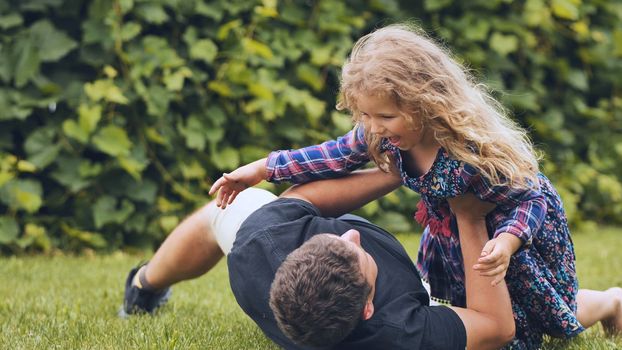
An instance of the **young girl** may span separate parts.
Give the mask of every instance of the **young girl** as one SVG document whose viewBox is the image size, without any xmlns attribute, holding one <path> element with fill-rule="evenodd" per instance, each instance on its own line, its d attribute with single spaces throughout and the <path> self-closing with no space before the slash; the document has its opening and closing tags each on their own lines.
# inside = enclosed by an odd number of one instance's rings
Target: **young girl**
<svg viewBox="0 0 622 350">
<path fill-rule="evenodd" d="M 362 37 L 356 44 L 349 59 L 343 67 L 338 109 L 350 110 L 356 127 L 343 137 L 314 146 L 292 151 L 279 151 L 224 176 L 213 185 L 210 195 L 220 189 L 217 200 L 224 208 L 240 191 L 265 179 L 274 182 L 288 181 L 298 183 L 343 175 L 373 160 L 380 168 L 400 174 L 405 186 L 422 195 L 415 218 L 425 228 L 420 245 L 417 266 L 423 279 L 430 283 L 432 298 L 465 307 L 464 269 L 455 219 L 449 208 L 447 199 L 467 193 L 496 204 L 497 208 L 486 217 L 490 239 L 474 268 L 498 282 L 505 277 L 512 300 L 516 326 L 516 337 L 511 345 L 513 349 L 535 349 L 540 347 L 543 333 L 558 337 L 572 337 L 599 320 L 611 332 L 622 329 L 622 290 L 614 288 L 604 292 L 578 290 L 573 247 L 560 197 L 546 177 L 539 172 L 537 159 L 526 133 L 507 117 L 498 103 L 482 90 L 444 50 L 417 30 L 395 24 Z"/>
</svg>

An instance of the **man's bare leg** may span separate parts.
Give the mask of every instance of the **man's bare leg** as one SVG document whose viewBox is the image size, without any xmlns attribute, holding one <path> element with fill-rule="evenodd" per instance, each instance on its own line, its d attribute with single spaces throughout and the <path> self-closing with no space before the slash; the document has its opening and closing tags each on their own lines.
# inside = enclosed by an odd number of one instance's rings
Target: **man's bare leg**
<svg viewBox="0 0 622 350">
<path fill-rule="evenodd" d="M 577 296 L 577 318 L 582 325 L 587 328 L 600 321 L 602 323 L 605 333 L 609 335 L 614 335 L 622 333 L 622 288 L 615 287 L 604 291 L 599 291 L 584 289 L 580 289 Z"/>
<path fill-rule="evenodd" d="M 158 249 L 148 265 L 143 267 L 146 281 L 152 289 L 162 289 L 168 287 L 177 282 L 198 277 L 209 271 L 224 255 L 216 240 L 215 236 L 211 229 L 207 219 L 208 206 L 214 206 L 216 202 L 211 202 L 188 217 L 178 226 L 172 232 Z"/>
</svg>

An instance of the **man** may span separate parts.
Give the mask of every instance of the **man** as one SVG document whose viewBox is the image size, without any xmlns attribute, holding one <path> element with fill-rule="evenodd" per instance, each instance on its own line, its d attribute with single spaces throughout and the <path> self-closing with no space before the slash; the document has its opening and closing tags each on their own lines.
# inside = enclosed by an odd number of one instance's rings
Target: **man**
<svg viewBox="0 0 622 350">
<path fill-rule="evenodd" d="M 317 348 L 364 349 L 388 348 L 393 349 L 494 349 L 502 346 L 514 337 L 514 324 L 509 296 L 504 283 L 492 287 L 490 278 L 481 276 L 472 269 L 487 239 L 484 216 L 493 207 L 472 197 L 457 198 L 450 203 L 458 219 L 466 275 L 467 309 L 428 305 L 428 296 L 411 261 L 399 242 L 384 230 L 354 215 L 335 218 L 389 192 L 399 185 L 399 179 L 375 169 L 353 174 L 345 178 L 321 181 L 293 187 L 277 199 L 265 191 L 250 189 L 241 193 L 233 204 L 222 211 L 212 202 L 180 224 L 158 250 L 148 265 L 131 271 L 126 283 L 125 312 L 152 311 L 168 298 L 168 287 L 176 282 L 205 274 L 227 252 L 231 287 L 240 306 L 274 342 L 287 349 Z"/>
</svg>

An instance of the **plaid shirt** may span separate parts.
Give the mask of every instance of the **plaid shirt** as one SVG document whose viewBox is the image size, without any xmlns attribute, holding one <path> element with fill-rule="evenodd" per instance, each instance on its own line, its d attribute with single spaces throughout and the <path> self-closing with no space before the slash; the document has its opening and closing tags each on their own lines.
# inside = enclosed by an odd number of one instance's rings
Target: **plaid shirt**
<svg viewBox="0 0 622 350">
<path fill-rule="evenodd" d="M 547 210 L 546 200 L 540 190 L 528 189 L 516 189 L 505 186 L 492 186 L 473 166 L 451 158 L 445 150 L 441 148 L 432 167 L 426 174 L 416 178 L 408 176 L 402 166 L 402 156 L 398 149 L 385 140 L 381 143 L 381 150 L 389 152 L 398 163 L 404 185 L 421 194 L 422 198 L 417 219 L 427 229 L 422 240 L 418 264 L 423 279 L 428 280 L 428 272 L 439 268 L 448 274 L 449 280 L 438 282 L 433 288 L 440 292 L 439 288 L 446 292 L 436 294 L 439 298 L 449 300 L 455 299 L 456 293 L 448 292 L 451 283 L 464 281 L 464 273 L 458 237 L 449 226 L 452 216 L 446 199 L 470 192 L 484 200 L 497 204 L 496 208 L 486 217 L 490 235 L 495 237 L 504 232 L 512 234 L 520 238 L 526 246 L 531 244 L 534 233 L 540 229 Z M 298 150 L 276 151 L 269 154 L 267 162 L 267 179 L 272 182 L 283 182 L 302 183 L 314 180 L 341 176 L 361 167 L 369 161 L 363 127 L 359 126 L 342 137 L 313 146 L 306 147 Z"/>
</svg>

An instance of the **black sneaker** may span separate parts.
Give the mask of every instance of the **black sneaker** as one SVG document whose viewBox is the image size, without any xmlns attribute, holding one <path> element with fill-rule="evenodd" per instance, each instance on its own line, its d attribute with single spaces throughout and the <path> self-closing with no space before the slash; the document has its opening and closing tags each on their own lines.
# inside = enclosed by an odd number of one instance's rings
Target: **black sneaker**
<svg viewBox="0 0 622 350">
<path fill-rule="evenodd" d="M 131 269 L 126 280 L 123 306 L 119 312 L 119 317 L 126 317 L 132 314 L 148 313 L 153 314 L 155 310 L 166 303 L 170 297 L 171 293 L 171 289 L 167 288 L 163 290 L 155 292 L 141 289 L 132 284 L 134 277 L 141 267 L 146 264 L 142 264 L 132 269 Z"/>
</svg>

